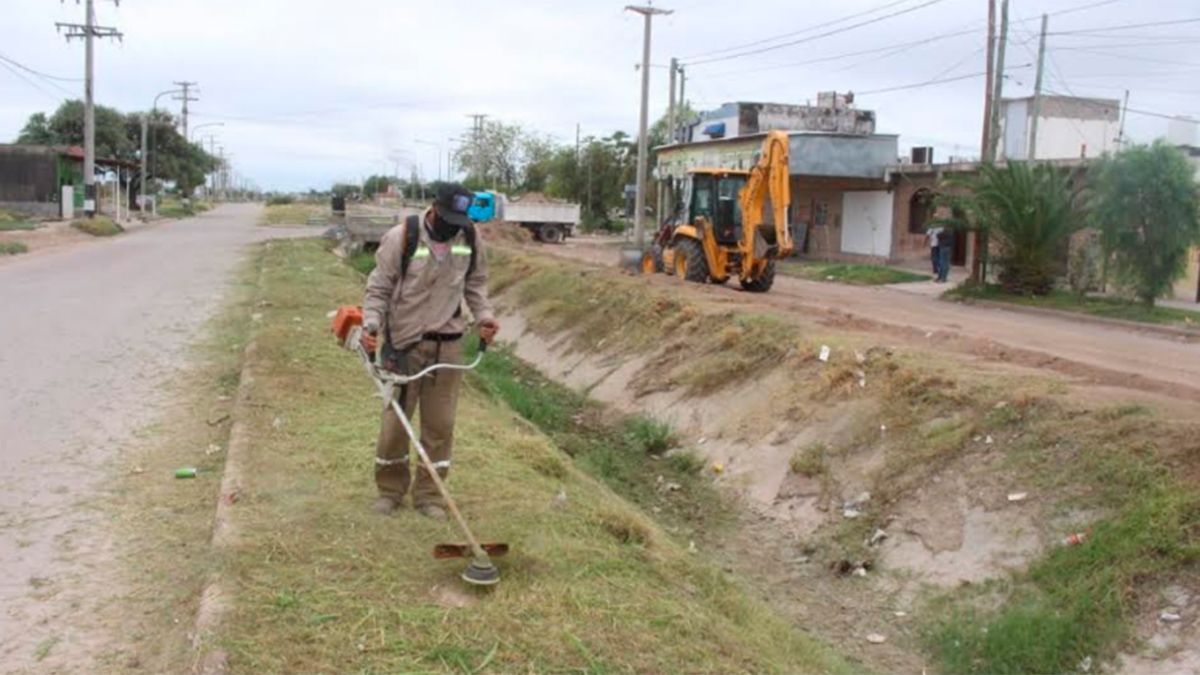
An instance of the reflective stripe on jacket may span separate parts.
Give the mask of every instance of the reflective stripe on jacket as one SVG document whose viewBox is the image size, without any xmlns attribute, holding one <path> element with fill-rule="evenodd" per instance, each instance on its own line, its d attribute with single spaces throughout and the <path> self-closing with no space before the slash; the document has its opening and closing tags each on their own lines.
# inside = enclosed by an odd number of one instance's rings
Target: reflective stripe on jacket
<svg viewBox="0 0 1200 675">
<path fill-rule="evenodd" d="M 405 237 L 405 224 L 401 223 L 388 231 L 383 237 L 376 253 L 376 266 L 368 278 L 364 305 L 364 318 L 367 324 L 375 323 L 389 331 L 388 337 L 395 348 L 404 348 L 416 342 L 426 333 L 465 333 L 470 325 L 460 310 L 464 299 L 476 321 L 492 319 L 494 315 L 487 293 L 487 263 L 480 236 L 476 236 L 475 268 L 468 274 L 471 264 L 471 248 L 462 232 L 448 242 L 450 248 L 441 259 L 434 255 L 427 228 L 422 225 L 418 244 L 402 281 L 400 277 L 401 263 Z M 427 210 L 420 219 L 423 224 L 428 216 Z"/>
</svg>

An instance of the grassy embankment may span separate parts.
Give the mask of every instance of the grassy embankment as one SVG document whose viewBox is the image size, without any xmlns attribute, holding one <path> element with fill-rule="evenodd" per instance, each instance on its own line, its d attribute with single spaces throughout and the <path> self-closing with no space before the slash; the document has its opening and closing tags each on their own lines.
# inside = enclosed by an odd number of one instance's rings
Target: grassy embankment
<svg viewBox="0 0 1200 675">
<path fill-rule="evenodd" d="M 0 210 L 0 231 L 29 230 L 35 229 L 37 224 L 11 212 Z"/>
<path fill-rule="evenodd" d="M 195 590 L 198 571 L 213 566 L 231 576 L 236 602 L 218 638 L 231 652 L 233 668 L 245 672 L 479 670 L 679 671 L 845 671 L 840 661 L 751 599 L 719 570 L 690 553 L 646 515 L 576 466 L 592 464 L 596 474 L 627 475 L 621 463 L 649 461 L 635 455 L 664 444 L 666 431 L 645 421 L 619 422 L 610 427 L 594 420 L 576 431 L 555 412 L 563 435 L 548 437 L 516 415 L 503 401 L 532 401 L 513 378 L 512 362 L 500 353 L 461 398 L 453 487 L 468 518 L 484 538 L 510 541 L 515 551 L 500 563 L 505 581 L 489 593 L 462 588 L 457 576 L 463 564 L 431 560 L 431 543 L 459 539 L 449 524 L 426 521 L 407 509 L 387 519 L 369 512 L 373 447 L 380 407 L 355 358 L 332 344 L 326 313 L 338 304 L 360 300 L 362 277 L 311 242 L 274 242 L 258 250 L 263 282 L 252 302 L 238 305 L 241 320 L 257 311 L 254 404 L 245 411 L 252 451 L 235 517 L 242 534 L 237 550 L 214 562 L 202 548 L 207 537 L 190 513 L 197 499 L 213 497 L 216 478 L 202 471 L 199 481 L 155 483 L 157 521 L 168 513 L 184 522 L 152 526 L 158 558 L 147 557 L 145 577 L 165 574 L 161 553 L 178 553 L 177 587 L 161 600 L 163 610 Z M 663 474 L 691 475 L 686 460 L 663 460 Z M 227 328 L 222 354 L 241 347 L 234 328 Z M 193 449 L 208 440 L 201 422 L 187 446 Z M 172 462 L 156 458 L 155 479 Z M 201 460 L 202 470 L 219 463 L 219 454 Z M 576 461 L 555 444 L 555 439 L 576 453 Z M 588 412 L 577 401 L 563 411 Z"/>
<path fill-rule="evenodd" d="M 0 241 L 0 256 L 16 255 L 24 253 L 28 251 L 27 245 L 21 242 L 9 241 Z"/>
<path fill-rule="evenodd" d="M 776 266 L 779 273 L 814 281 L 823 281 L 836 282 L 854 285 L 880 285 L 928 281 L 931 276 L 882 265 L 846 263 L 798 262 L 786 261 Z"/>
<path fill-rule="evenodd" d="M 879 414 L 845 447 L 813 447 L 797 454 L 792 470 L 812 476 L 826 475 L 828 463 L 882 443 L 885 455 L 866 517 L 838 522 L 814 538 L 830 559 L 870 557 L 863 542 L 901 500 L 945 470 L 957 471 L 988 484 L 1013 484 L 1038 496 L 1027 508 L 1037 509 L 1045 521 L 1068 512 L 1096 513 L 1100 518 L 1084 545 L 1069 547 L 1053 545 L 1023 573 L 976 588 L 962 588 L 935 599 L 926 613 L 926 646 L 948 672 L 1060 672 L 1074 670 L 1084 658 L 1105 659 L 1128 647 L 1141 602 L 1154 604 L 1155 589 L 1175 579 L 1196 575 L 1200 552 L 1194 536 L 1200 529 L 1200 497 L 1194 465 L 1200 455 L 1200 428 L 1193 422 L 1162 419 L 1137 406 L 1084 408 L 1059 397 L 1055 383 L 972 375 L 939 359 L 925 362 L 918 354 L 870 355 L 860 365 L 850 349 L 837 349 L 829 365 L 815 362 L 813 347 L 822 341 L 839 344 L 825 336 L 808 335 L 776 319 L 706 311 L 671 294 L 649 290 L 636 279 L 518 254 L 494 255 L 494 286 L 520 307 L 535 329 L 572 334 L 580 349 L 682 353 L 685 359 L 655 358 L 667 364 L 655 372 L 661 386 L 682 386 L 694 393 L 715 394 L 728 384 L 782 369 L 792 374 L 796 389 L 778 397 L 770 418 L 803 421 L 806 408 L 867 396 L 879 402 Z M 880 441 L 880 423 L 886 426 L 886 443 Z M 870 384 L 859 388 L 859 374 Z"/>
<path fill-rule="evenodd" d="M 93 218 L 79 218 L 71 222 L 72 227 L 80 231 L 93 236 L 102 237 L 114 236 L 124 232 L 124 228 L 107 216 L 98 215 Z"/>
<path fill-rule="evenodd" d="M 964 301 L 979 300 L 1002 302 L 1022 306 L 1053 310 L 1135 322 L 1195 327 L 1200 325 L 1200 312 L 1158 306 L 1150 307 L 1134 300 L 1116 297 L 1103 297 L 1089 296 L 1081 299 L 1073 293 L 1057 289 L 1045 296 L 1027 296 L 1008 294 L 995 284 L 984 287 L 972 286 L 962 286 L 949 290 L 943 297 L 947 299 Z"/>
<path fill-rule="evenodd" d="M 328 216 L 329 208 L 327 204 L 298 202 L 286 204 L 274 204 L 266 206 L 259 224 L 266 226 L 279 226 L 306 225 L 310 217 Z"/>
</svg>

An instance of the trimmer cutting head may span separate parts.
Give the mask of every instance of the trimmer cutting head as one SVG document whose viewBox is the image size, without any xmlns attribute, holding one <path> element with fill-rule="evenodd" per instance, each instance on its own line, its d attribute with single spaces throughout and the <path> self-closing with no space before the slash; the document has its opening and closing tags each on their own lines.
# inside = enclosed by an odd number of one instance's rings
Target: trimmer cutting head
<svg viewBox="0 0 1200 675">
<path fill-rule="evenodd" d="M 467 583 L 480 586 L 489 586 L 497 584 L 500 580 L 500 575 L 498 570 L 488 557 L 477 557 L 472 559 L 468 566 L 462 573 L 461 578 Z"/>
</svg>

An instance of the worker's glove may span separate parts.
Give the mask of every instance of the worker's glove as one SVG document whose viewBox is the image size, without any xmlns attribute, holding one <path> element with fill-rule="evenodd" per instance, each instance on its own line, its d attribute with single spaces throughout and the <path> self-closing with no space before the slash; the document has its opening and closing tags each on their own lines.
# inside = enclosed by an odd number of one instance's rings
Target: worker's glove
<svg viewBox="0 0 1200 675">
<path fill-rule="evenodd" d="M 480 338 L 487 344 L 491 344 L 494 340 L 500 328 L 499 322 L 494 319 L 485 319 L 480 321 L 478 326 Z"/>
<path fill-rule="evenodd" d="M 368 321 L 364 326 L 360 340 L 361 344 L 368 354 L 374 355 L 378 347 L 377 336 L 379 332 L 379 326 L 377 322 L 373 321 Z"/>
</svg>

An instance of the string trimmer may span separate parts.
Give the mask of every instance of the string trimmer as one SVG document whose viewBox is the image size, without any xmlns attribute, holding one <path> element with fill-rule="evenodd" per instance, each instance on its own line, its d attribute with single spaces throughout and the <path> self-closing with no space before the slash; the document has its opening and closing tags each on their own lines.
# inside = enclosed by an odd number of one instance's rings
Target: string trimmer
<svg viewBox="0 0 1200 675">
<path fill-rule="evenodd" d="M 361 308 L 356 306 L 342 306 L 336 311 L 332 330 L 342 347 L 358 353 L 381 398 L 385 400 L 399 419 L 420 459 L 468 543 L 464 544 L 439 544 L 434 547 L 434 557 L 440 559 L 469 557 L 471 561 L 461 576 L 465 582 L 476 585 L 494 585 L 500 581 L 499 572 L 489 557 L 508 553 L 508 545 L 503 543 L 480 543 L 473 534 L 421 443 L 409 419 L 393 394 L 395 387 L 420 379 L 438 370 L 471 370 L 478 366 L 486 350 L 487 343 L 480 339 L 479 352 L 472 363 L 467 365 L 447 364 L 435 364 L 415 374 L 400 375 L 378 367 L 378 361 L 361 344 L 363 317 Z"/>
</svg>

